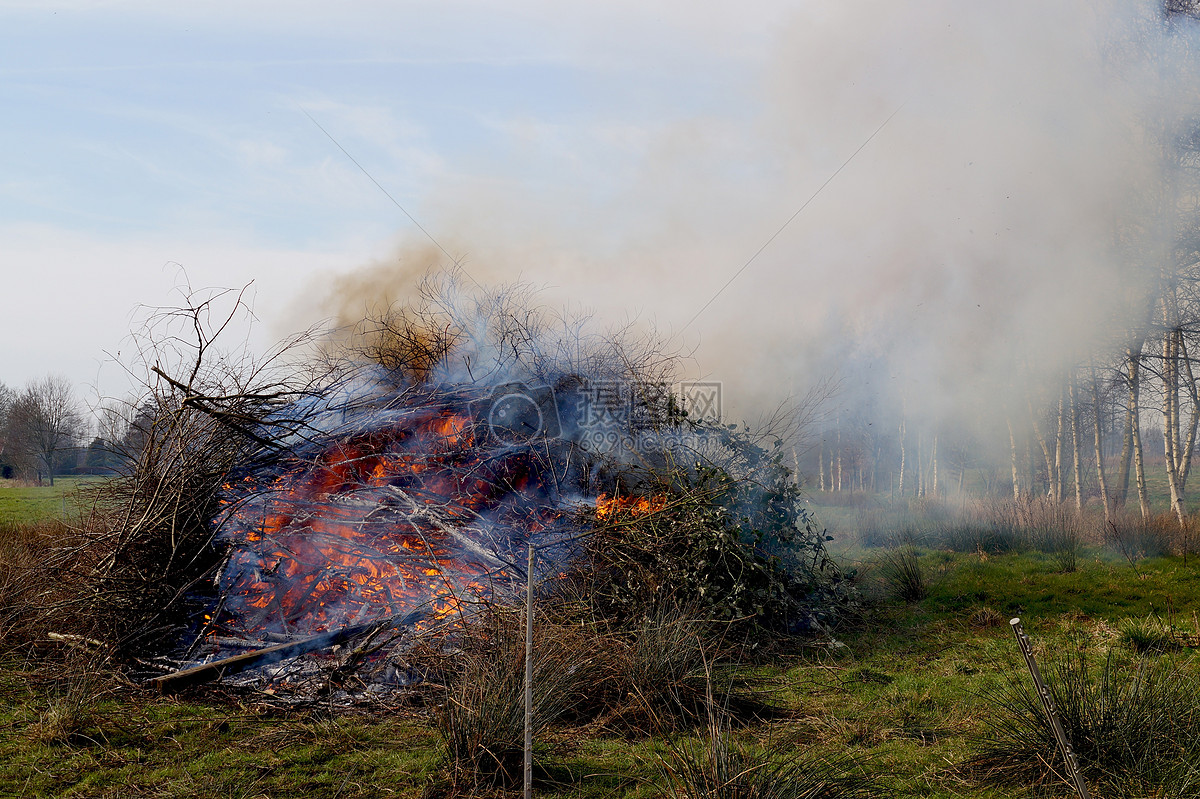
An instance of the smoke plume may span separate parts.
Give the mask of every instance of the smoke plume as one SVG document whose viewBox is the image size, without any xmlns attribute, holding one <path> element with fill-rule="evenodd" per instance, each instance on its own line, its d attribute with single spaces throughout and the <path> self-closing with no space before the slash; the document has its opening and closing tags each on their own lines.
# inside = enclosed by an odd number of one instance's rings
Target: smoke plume
<svg viewBox="0 0 1200 799">
<path fill-rule="evenodd" d="M 1193 98 L 1194 77 L 1183 23 L 1168 27 L 1153 3 L 1016 0 L 1001 6 L 946 0 L 904 5 L 874 0 L 862 3 L 806 2 L 786 27 L 735 111 L 710 113 L 660 127 L 608 154 L 616 167 L 602 188 L 541 180 L 533 192 L 518 173 L 501 169 L 432 186 L 421 213 L 440 247 L 413 232 L 393 258 L 323 285 L 321 314 L 349 323 L 380 300 L 401 300 L 426 268 L 450 263 L 442 246 L 480 283 L 517 279 L 545 286 L 545 301 L 590 310 L 603 320 L 643 319 L 695 354 L 696 376 L 724 381 L 727 412 L 749 417 L 830 377 L 841 379 L 843 403 L 907 404 L 909 411 L 932 419 L 999 414 L 1027 388 L 1118 334 L 1141 308 L 1136 300 L 1155 247 L 1155 197 L 1165 175 L 1164 136 Z M 756 258 L 750 259 L 833 174 L 837 174 Z"/>
</svg>

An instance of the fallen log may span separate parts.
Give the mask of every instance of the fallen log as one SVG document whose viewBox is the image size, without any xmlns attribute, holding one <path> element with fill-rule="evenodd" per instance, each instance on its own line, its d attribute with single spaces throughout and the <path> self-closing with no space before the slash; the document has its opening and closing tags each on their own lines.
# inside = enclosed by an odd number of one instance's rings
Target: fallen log
<svg viewBox="0 0 1200 799">
<path fill-rule="evenodd" d="M 315 651 L 324 650 L 353 639 L 368 635 L 391 626 L 409 626 L 423 618 L 428 611 L 423 610 L 390 617 L 267 647 L 221 659 L 153 678 L 147 682 L 162 694 L 211 681 L 257 667 L 268 665 Z"/>
</svg>

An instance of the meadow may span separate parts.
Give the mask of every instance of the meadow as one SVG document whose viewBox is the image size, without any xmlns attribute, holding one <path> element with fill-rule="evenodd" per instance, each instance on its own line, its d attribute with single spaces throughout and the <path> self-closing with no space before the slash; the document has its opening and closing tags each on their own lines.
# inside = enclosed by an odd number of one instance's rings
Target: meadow
<svg viewBox="0 0 1200 799">
<path fill-rule="evenodd" d="M 56 477 L 54 487 L 46 483 L 40 486 L 30 482 L 11 480 L 0 480 L 0 524 L 34 523 L 49 518 L 63 518 L 79 512 L 78 488 L 92 484 L 103 478 L 87 477 Z"/>
<path fill-rule="evenodd" d="M 706 660 L 704 679 L 737 683 L 759 711 L 741 716 L 717 699 L 691 722 L 644 730 L 603 719 L 560 720 L 538 738 L 535 795 L 548 797 L 755 796 L 854 796 L 997 797 L 1065 795 L 1069 789 L 1036 765 L 1055 757 L 1025 704 L 1029 679 L 1007 621 L 1020 615 L 1070 722 L 1081 758 L 1099 796 L 1188 796 L 1194 793 L 1200 742 L 1182 740 L 1173 752 L 1156 749 L 1154 756 L 1111 753 L 1104 738 L 1159 724 L 1115 711 L 1149 697 L 1181 718 L 1200 718 L 1200 668 L 1200 576 L 1197 557 L 1148 528 L 1128 547 L 1105 540 L 1094 520 L 1055 530 L 1059 511 L 1044 511 L 1038 519 L 1006 520 L 930 504 L 871 503 L 869 507 L 822 506 L 813 504 L 862 597 L 861 611 L 824 635 L 741 641 L 734 657 L 714 666 Z M 454 777 L 446 742 L 430 707 L 417 701 L 385 712 L 316 706 L 284 711 L 245 692 L 208 687 L 178 696 L 160 696 L 106 668 L 61 668 L 90 659 L 86 647 L 39 642 L 53 659 L 8 651 L 0 671 L 0 795 L 38 797 L 516 796 L 520 791 L 465 786 Z M 11 536 L 71 506 L 71 484 L 53 490 L 0 486 L 1 534 Z M 800 793 L 788 766 L 830 762 L 852 778 L 834 793 Z M 738 790 L 717 784 L 739 769 L 759 782 Z"/>
</svg>

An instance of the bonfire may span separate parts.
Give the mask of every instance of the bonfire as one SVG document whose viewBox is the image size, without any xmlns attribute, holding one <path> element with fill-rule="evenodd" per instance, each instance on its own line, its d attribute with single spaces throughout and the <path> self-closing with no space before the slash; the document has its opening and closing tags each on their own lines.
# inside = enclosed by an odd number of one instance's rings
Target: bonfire
<svg viewBox="0 0 1200 799">
<path fill-rule="evenodd" d="M 72 562 L 96 596 L 109 596 L 109 621 L 90 630 L 161 673 L 154 682 L 164 688 L 220 677 L 264 690 L 307 695 L 330 691 L 330 672 L 355 672 L 354 690 L 382 691 L 417 679 L 403 655 L 414 642 L 466 626 L 481 607 L 508 602 L 531 583 L 544 593 L 563 580 L 589 586 L 605 610 L 633 616 L 675 591 L 696 594 L 680 602 L 707 604 L 729 617 L 786 616 L 790 626 L 816 627 L 832 571 L 819 536 L 798 504 L 794 477 L 755 443 L 720 424 L 713 384 L 687 383 L 675 375 L 679 363 L 651 339 L 624 331 L 596 334 L 533 310 L 521 291 L 465 292 L 453 276 L 428 280 L 418 301 L 323 343 L 306 368 L 299 367 L 294 346 L 247 372 L 239 362 L 205 363 L 213 348 L 203 333 L 183 377 L 155 361 L 152 401 L 142 403 L 144 430 L 127 476 L 107 499 L 125 520 L 95 537 L 84 551 L 109 553 L 95 563 Z M 208 299 L 166 318 L 198 322 L 212 311 Z"/>
</svg>

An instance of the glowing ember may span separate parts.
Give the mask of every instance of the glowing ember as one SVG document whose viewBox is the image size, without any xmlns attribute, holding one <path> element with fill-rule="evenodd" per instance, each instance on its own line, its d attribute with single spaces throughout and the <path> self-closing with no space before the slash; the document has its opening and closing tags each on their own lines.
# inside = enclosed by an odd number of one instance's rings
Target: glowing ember
<svg viewBox="0 0 1200 799">
<path fill-rule="evenodd" d="M 267 634 L 304 636 L 425 608 L 433 619 L 455 614 L 476 599 L 525 578 L 522 552 L 529 537 L 542 533 L 560 517 L 534 447 L 503 446 L 486 440 L 486 429 L 460 407 L 436 405 L 405 410 L 363 432 L 310 445 L 271 468 L 252 473 L 226 487 L 220 535 L 233 543 L 217 584 L 224 601 L 215 625 L 223 634 L 262 639 Z"/>
</svg>

